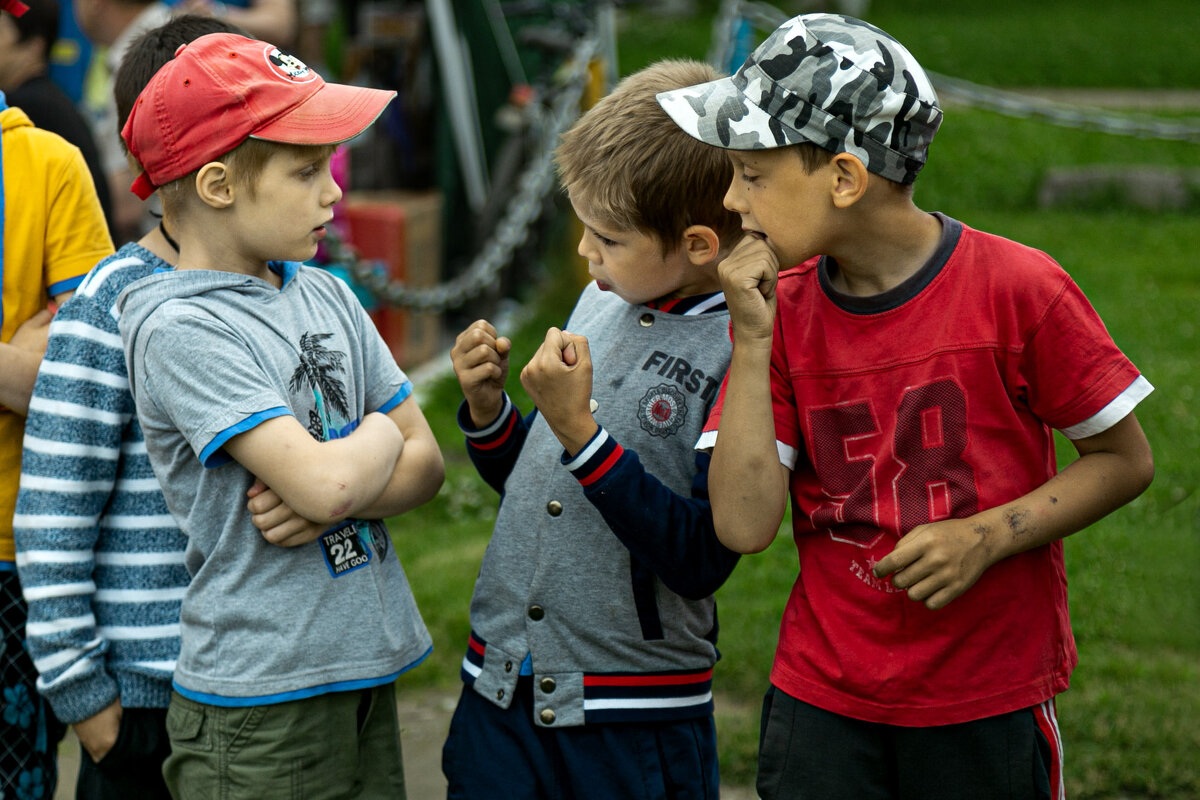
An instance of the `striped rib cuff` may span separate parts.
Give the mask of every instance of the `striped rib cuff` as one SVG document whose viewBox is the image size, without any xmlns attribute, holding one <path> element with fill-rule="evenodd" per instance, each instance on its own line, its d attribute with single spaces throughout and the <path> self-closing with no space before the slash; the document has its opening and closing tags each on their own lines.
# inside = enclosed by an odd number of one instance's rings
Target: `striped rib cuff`
<svg viewBox="0 0 1200 800">
<path fill-rule="evenodd" d="M 607 433 L 603 427 L 598 427 L 597 432 L 579 453 L 572 458 L 564 452 L 561 461 L 584 488 L 590 486 L 605 477 L 615 466 L 625 451 L 621 445 Z"/>
<path fill-rule="evenodd" d="M 495 421 L 482 428 L 476 429 L 471 421 L 469 406 L 465 401 L 460 405 L 457 422 L 467 441 L 468 446 L 480 450 L 492 450 L 504 445 L 512 435 L 517 419 L 517 410 L 505 393 L 502 408 Z"/>
</svg>

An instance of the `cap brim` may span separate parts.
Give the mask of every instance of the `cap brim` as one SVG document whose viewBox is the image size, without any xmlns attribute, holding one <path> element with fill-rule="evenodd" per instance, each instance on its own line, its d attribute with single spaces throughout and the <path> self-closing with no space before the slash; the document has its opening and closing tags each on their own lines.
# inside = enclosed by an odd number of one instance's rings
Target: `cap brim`
<svg viewBox="0 0 1200 800">
<path fill-rule="evenodd" d="M 805 137 L 772 117 L 748 99 L 731 78 L 727 77 L 681 89 L 659 93 L 655 96 L 659 104 L 679 127 L 694 138 L 720 148 L 736 150 L 753 150 L 774 148 L 807 141 Z"/>
<path fill-rule="evenodd" d="M 304 102 L 249 134 L 254 138 L 291 144 L 306 145 L 336 144 L 354 138 L 372 124 L 396 95 L 395 91 L 327 83 Z"/>
</svg>

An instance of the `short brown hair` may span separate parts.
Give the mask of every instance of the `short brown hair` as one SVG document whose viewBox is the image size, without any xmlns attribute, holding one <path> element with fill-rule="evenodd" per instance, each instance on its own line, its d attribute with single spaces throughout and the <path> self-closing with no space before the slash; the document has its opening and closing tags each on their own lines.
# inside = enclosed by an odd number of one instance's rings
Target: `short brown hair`
<svg viewBox="0 0 1200 800">
<path fill-rule="evenodd" d="M 257 181 L 271 158 L 281 153 L 290 152 L 322 159 L 329 157 L 338 146 L 333 144 L 311 145 L 298 145 L 257 139 L 250 137 L 227 153 L 213 160 L 223 163 L 227 168 L 234 185 L 247 187 L 253 196 Z M 161 187 L 158 190 L 165 214 L 178 214 L 189 195 L 186 190 L 194 185 L 198 169 Z"/>
<path fill-rule="evenodd" d="M 800 159 L 806 174 L 810 175 L 817 170 L 831 162 L 835 153 L 810 142 L 801 142 L 790 146 Z"/>
<path fill-rule="evenodd" d="M 692 138 L 678 127 L 654 99 L 657 93 L 702 83 L 722 77 L 710 65 L 690 60 L 661 60 L 621 80 L 612 92 L 582 116 L 562 137 L 554 155 L 563 188 L 607 224 L 658 236 L 666 253 L 677 246 L 686 228 L 697 223 L 710 227 L 720 236 L 722 247 L 733 244 L 741 236 L 741 218 L 723 207 L 723 199 L 732 178 L 732 164 L 726 153 Z"/>
</svg>

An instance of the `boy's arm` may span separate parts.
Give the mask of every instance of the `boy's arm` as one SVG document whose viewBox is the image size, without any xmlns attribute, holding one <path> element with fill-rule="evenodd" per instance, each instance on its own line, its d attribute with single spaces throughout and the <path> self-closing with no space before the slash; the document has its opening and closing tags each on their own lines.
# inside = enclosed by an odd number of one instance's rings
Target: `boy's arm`
<svg viewBox="0 0 1200 800">
<path fill-rule="evenodd" d="M 27 413 L 39 366 L 46 349 L 50 322 L 54 314 L 47 309 L 42 309 L 18 327 L 9 342 L 0 343 L 0 405 L 23 415 Z M 72 291 L 67 291 L 54 296 L 55 302 L 61 304 L 71 297 Z"/>
<path fill-rule="evenodd" d="M 404 513 L 428 501 L 437 493 L 444 479 L 444 465 L 440 450 L 415 400 L 409 399 L 387 413 L 404 436 L 404 446 L 389 483 L 380 496 L 371 504 L 360 509 L 355 516 L 367 519 L 379 519 Z M 247 507 L 252 516 L 252 521 L 269 543 L 292 548 L 318 539 L 329 527 L 305 518 L 285 503 L 280 495 L 259 479 L 248 492 Z"/>
<path fill-rule="evenodd" d="M 707 454 L 697 454 L 697 474 L 690 499 L 681 497 L 644 469 L 634 451 L 627 451 L 596 423 L 589 405 L 592 386 L 592 366 L 587 338 L 551 327 L 541 347 L 521 373 L 522 382 L 566 452 L 562 461 L 582 485 L 586 496 L 595 505 L 614 534 L 675 593 L 694 600 L 709 596 L 725 581 L 739 558 L 716 539 L 707 497 Z"/>
<path fill-rule="evenodd" d="M 909 597 L 933 610 L 944 606 L 966 591 L 987 568 L 1007 557 L 1059 540 L 1093 523 L 1137 497 L 1150 485 L 1154 471 L 1151 449 L 1133 412 L 1104 432 L 1072 442 L 1081 457 L 1037 489 L 1010 502 L 962 519 L 954 519 L 918 526 L 901 538 L 892 552 L 876 564 L 873 572 L 880 578 L 890 574 L 895 587 L 906 590 Z"/>
<path fill-rule="evenodd" d="M 389 485 L 405 442 L 400 429 L 389 416 L 375 412 L 365 415 L 359 426 L 348 437 L 322 442 L 316 441 L 294 416 L 288 415 L 273 417 L 230 439 L 222 445 L 228 454 L 275 491 L 284 502 L 299 515 L 315 523 L 328 525 L 355 516 L 375 503 Z"/>
<path fill-rule="evenodd" d="M 59 311 L 32 397 L 26 425 L 21 482 L 14 519 L 17 564 L 28 607 L 27 646 L 40 675 L 39 688 L 60 719 L 74 726 L 82 744 L 95 759 L 103 756 L 116 740 L 120 714 L 119 686 L 105 668 L 105 639 L 99 635 L 92 613 L 96 585 L 92 582 L 100 518 L 115 489 L 121 458 L 123 431 L 134 413 L 123 370 L 113 371 L 106 365 L 124 365 L 120 342 L 112 317 L 81 298 Z M 79 329 L 69 333 L 58 330 L 65 324 Z"/>
<path fill-rule="evenodd" d="M 777 258 L 762 240 L 747 235 L 718 267 L 732 321 L 733 350 L 724 392 L 719 427 L 710 470 L 709 486 L 716 532 L 722 543 L 738 553 L 754 553 L 766 549 L 774 539 L 786 510 L 789 470 L 779 461 L 774 422 L 770 373 L 776 302 Z"/>
<path fill-rule="evenodd" d="M 601 428 L 592 442 L 576 457 L 564 456 L 563 462 L 582 485 L 586 496 L 598 510 L 614 535 L 672 591 L 685 598 L 696 600 L 712 595 L 727 580 L 741 555 L 724 546 L 716 536 L 707 490 L 709 454 L 695 453 L 697 472 L 694 478 L 690 497 L 680 496 L 647 471 L 634 451 L 624 449 Z M 609 465 L 615 454 L 617 460 Z"/>
<path fill-rule="evenodd" d="M 399 430 L 403 438 L 403 449 L 383 490 L 374 500 L 356 512 L 354 516 L 366 519 L 381 519 L 404 513 L 425 503 L 436 495 L 444 480 L 444 463 L 439 446 L 415 398 L 411 396 L 386 413 Z"/>
<path fill-rule="evenodd" d="M 528 420 L 523 420 L 504 391 L 508 373 L 511 340 L 500 336 L 487 320 L 477 320 L 459 335 L 451 352 L 452 365 L 465 397 L 458 414 L 458 423 L 467 440 L 468 454 L 483 479 L 499 493 L 503 493 L 504 485 L 523 444 L 528 428 Z"/>
<path fill-rule="evenodd" d="M 466 438 L 468 456 L 482 479 L 498 493 L 503 494 L 506 481 L 520 453 L 537 409 L 524 419 L 505 393 L 499 416 L 481 428 L 474 427 L 468 404 L 464 399 L 459 409 L 457 419 L 460 429 Z"/>
</svg>

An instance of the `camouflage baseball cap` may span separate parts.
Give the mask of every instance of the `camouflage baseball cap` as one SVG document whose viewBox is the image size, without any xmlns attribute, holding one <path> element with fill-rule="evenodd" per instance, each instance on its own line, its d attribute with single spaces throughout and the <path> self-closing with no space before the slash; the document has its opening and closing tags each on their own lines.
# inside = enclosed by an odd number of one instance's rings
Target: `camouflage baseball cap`
<svg viewBox="0 0 1200 800">
<path fill-rule="evenodd" d="M 920 65 L 898 41 L 870 23 L 840 15 L 816 13 L 794 17 L 781 25 L 747 59 L 734 76 L 656 95 L 659 103 L 684 131 L 705 143 L 731 150 L 758 150 L 808 142 L 834 152 L 847 152 L 860 158 L 868 170 L 899 183 L 912 183 L 926 160 L 929 145 L 943 118 L 936 93 Z"/>
</svg>

